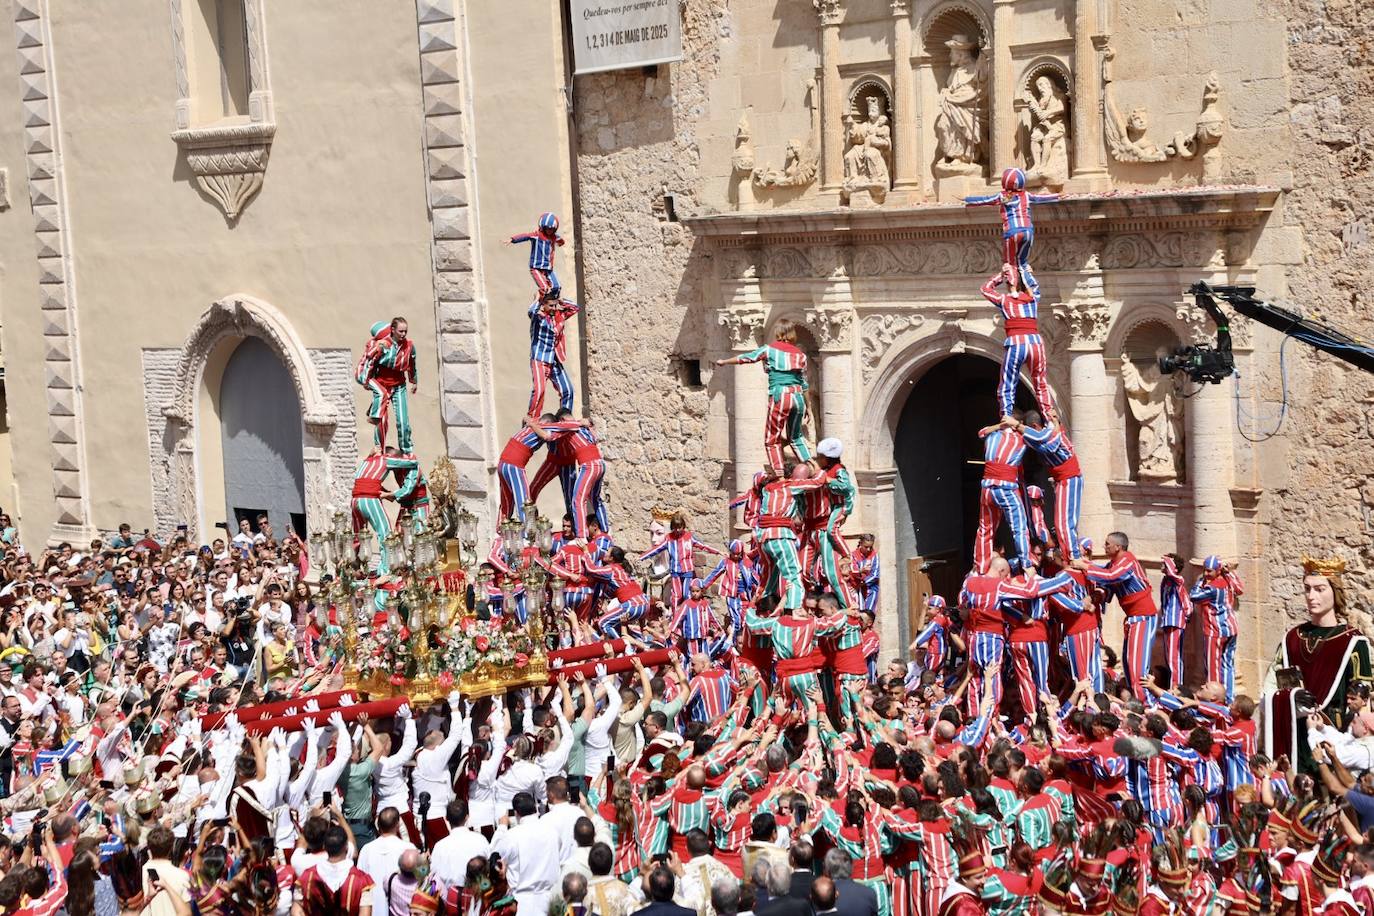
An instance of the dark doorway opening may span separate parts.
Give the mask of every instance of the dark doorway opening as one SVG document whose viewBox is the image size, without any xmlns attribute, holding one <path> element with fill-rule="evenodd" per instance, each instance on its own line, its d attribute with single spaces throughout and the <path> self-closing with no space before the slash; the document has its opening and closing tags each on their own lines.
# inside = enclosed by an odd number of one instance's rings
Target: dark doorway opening
<svg viewBox="0 0 1374 916">
<path fill-rule="evenodd" d="M 949 356 L 909 383 L 909 394 L 898 421 L 894 437 L 894 462 L 898 470 L 895 498 L 899 578 L 899 607 L 906 609 L 906 557 L 921 557 L 933 591 L 954 604 L 963 579 L 972 564 L 973 539 L 977 528 L 983 452 L 979 430 L 998 421 L 996 393 L 1000 364 L 982 356 L 962 354 Z M 1026 460 L 1027 480 L 1051 492 L 1043 469 L 1029 451 Z M 1018 388 L 1016 407 L 1035 408 L 1035 400 L 1024 381 Z M 1010 545 L 1010 533 L 1004 523 L 997 534 L 997 543 Z"/>
</svg>

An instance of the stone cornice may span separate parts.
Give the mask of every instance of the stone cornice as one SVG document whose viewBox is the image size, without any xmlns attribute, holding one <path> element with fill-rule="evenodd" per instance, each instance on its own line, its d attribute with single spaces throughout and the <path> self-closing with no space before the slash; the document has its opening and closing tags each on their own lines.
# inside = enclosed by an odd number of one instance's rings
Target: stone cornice
<svg viewBox="0 0 1374 916">
<path fill-rule="evenodd" d="M 717 248 L 809 244 L 840 241 L 865 242 L 984 239 L 1000 218 L 994 207 L 967 208 L 957 204 L 932 204 L 871 209 L 779 210 L 764 212 L 735 212 L 685 218 L 684 222 L 696 234 Z M 1243 230 L 1258 226 L 1275 205 L 1281 190 L 1264 186 L 1208 187 L 1126 194 L 1078 195 L 1034 207 L 1037 235 L 1094 235 L 1187 230 Z"/>
</svg>

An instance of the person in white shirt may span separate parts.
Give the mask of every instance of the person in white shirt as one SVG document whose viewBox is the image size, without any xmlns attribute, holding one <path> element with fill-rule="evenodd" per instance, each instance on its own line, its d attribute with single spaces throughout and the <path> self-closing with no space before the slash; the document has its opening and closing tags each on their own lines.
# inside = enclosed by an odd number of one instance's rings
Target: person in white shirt
<svg viewBox="0 0 1374 916">
<path fill-rule="evenodd" d="M 470 780 L 468 795 L 469 807 L 469 825 L 475 829 L 495 826 L 498 816 L 505 813 L 505 809 L 496 810 L 496 785 L 497 775 L 507 748 L 506 737 L 510 727 L 508 713 L 503 706 L 492 715 L 490 746 L 482 758 L 481 745 L 476 744 L 469 758 L 481 758 L 479 763 L 477 759 L 469 759 L 463 766 L 477 770 Z"/>
<path fill-rule="evenodd" d="M 446 805 L 446 817 L 449 833 L 432 847 L 430 870 L 433 877 L 447 888 L 456 886 L 461 888 L 465 884 L 467 864 L 473 857 L 488 856 L 492 846 L 482 835 L 466 826 L 469 812 L 467 801 L 455 797 Z"/>
<path fill-rule="evenodd" d="M 611 873 L 614 861 L 614 852 L 608 843 L 597 842 L 588 853 L 588 864 L 593 877 L 589 881 L 587 898 L 592 909 L 601 916 L 629 916 L 643 906 L 643 901 L 633 888 Z"/>
<path fill-rule="evenodd" d="M 354 870 L 351 854 L 351 846 L 346 828 L 335 825 L 329 828 L 325 837 L 323 850 L 327 856 L 326 861 L 313 863 L 314 872 L 330 891 L 337 892 Z M 375 886 L 364 890 L 358 910 L 358 916 L 369 916 L 373 913 L 376 890 Z M 295 886 L 294 897 L 297 906 L 293 911 L 301 913 L 300 904 L 304 903 L 305 882 L 299 880 Z M 385 916 L 385 911 L 377 911 L 379 916 Z"/>
<path fill-rule="evenodd" d="M 619 690 L 605 673 L 603 667 L 598 667 L 599 683 L 596 691 L 604 693 L 606 700 L 606 708 L 592 720 L 583 739 L 585 751 L 585 777 L 588 785 L 604 770 L 606 762 L 612 752 L 612 744 L 610 732 L 617 720 L 622 706 L 622 699 Z"/>
<path fill-rule="evenodd" d="M 560 879 L 558 860 L 558 838 L 552 827 L 536 816 L 536 803 L 532 792 L 518 792 L 510 803 L 516 818 L 516 824 L 494 838 L 493 852 L 499 854 L 506 866 L 506 878 L 517 905 L 517 916 L 546 916 L 551 898 Z"/>
<path fill-rule="evenodd" d="M 401 838 L 399 834 L 401 819 L 400 811 L 391 805 L 379 810 L 376 821 L 379 836 L 364 846 L 358 855 L 358 868 L 369 875 L 374 882 L 373 895 L 373 913 L 384 914 L 388 911 L 384 888 L 387 879 L 398 871 L 401 854 L 407 850 L 415 850 L 415 844 Z"/>
<path fill-rule="evenodd" d="M 563 865 L 572 856 L 575 849 L 574 829 L 576 824 L 584 815 L 580 808 L 569 801 L 569 789 L 567 777 L 562 776 L 552 776 L 546 780 L 546 796 L 549 807 L 541 819 L 552 826 L 559 840 L 559 866 Z"/>
<path fill-rule="evenodd" d="M 385 733 L 377 736 L 382 746 L 382 756 L 378 761 L 375 776 L 377 801 L 376 808 L 392 807 L 405 814 L 407 831 L 413 844 L 417 844 L 420 838 L 418 832 L 413 830 L 413 819 L 409 804 L 409 787 L 404 768 L 414 755 L 417 746 L 416 727 L 409 705 L 403 705 L 396 711 L 396 716 L 404 721 L 402 744 L 395 753 L 391 753 L 391 734 Z"/>
<path fill-rule="evenodd" d="M 425 735 L 423 748 L 416 754 L 412 777 L 414 804 L 414 820 L 422 831 L 428 848 L 432 847 L 448 833 L 445 814 L 448 803 L 454 796 L 448 764 L 458 746 L 464 730 L 458 711 L 461 697 L 456 690 L 447 697 L 454 716 L 447 736 L 436 728 Z M 423 796 L 427 796 L 426 810 L 420 810 Z"/>
<path fill-rule="evenodd" d="M 295 847 L 297 832 L 293 817 L 304 805 L 308 790 L 315 777 L 318 754 L 318 729 L 313 718 L 308 717 L 301 720 L 305 746 L 305 756 L 302 762 L 297 755 L 298 744 L 293 743 L 289 754 L 284 743 L 278 759 L 279 796 L 274 833 L 277 847 L 285 853 Z M 293 766 L 298 767 L 294 780 L 291 773 Z"/>
<path fill-rule="evenodd" d="M 705 832 L 698 828 L 693 828 L 686 833 L 686 843 L 690 859 L 682 865 L 676 900 L 679 904 L 696 910 L 699 916 L 716 916 L 711 900 L 711 889 L 717 881 L 736 881 L 734 874 L 726 865 L 711 855 L 712 842 Z"/>
<path fill-rule="evenodd" d="M 334 753 L 332 758 L 315 772 L 305 799 L 306 807 L 311 809 L 323 805 L 325 792 L 334 792 L 333 798 L 341 798 L 343 793 L 334 791 L 340 777 L 351 758 L 353 743 L 352 736 L 339 712 L 335 711 L 330 715 L 329 724 L 334 734 Z M 345 705 L 353 705 L 351 701 Z"/>
<path fill-rule="evenodd" d="M 1308 717 L 1308 741 L 1314 750 L 1322 743 L 1331 743 L 1339 762 L 1353 773 L 1374 769 L 1374 712 L 1362 711 L 1352 719 L 1349 732 L 1343 732 L 1326 722 L 1321 715 L 1314 714 Z"/>
<path fill-rule="evenodd" d="M 546 777 L 542 767 L 533 757 L 535 744 L 533 738 L 526 733 L 517 737 L 511 744 L 508 754 L 511 761 L 509 768 L 497 777 L 495 787 L 495 804 L 498 815 L 503 814 L 510 809 L 513 798 L 519 793 L 528 793 L 539 801 L 544 795 Z"/>
</svg>

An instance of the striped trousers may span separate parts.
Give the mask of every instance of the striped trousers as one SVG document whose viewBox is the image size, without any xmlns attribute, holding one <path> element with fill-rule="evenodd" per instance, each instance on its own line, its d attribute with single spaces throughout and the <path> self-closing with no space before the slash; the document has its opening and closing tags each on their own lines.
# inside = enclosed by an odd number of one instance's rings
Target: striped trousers
<svg viewBox="0 0 1374 916">
<path fill-rule="evenodd" d="M 497 469 L 500 492 L 499 519 L 503 520 L 512 517 L 525 521 L 525 505 L 530 499 L 526 473 L 526 469 L 522 466 L 506 462 L 500 462 Z"/>
<path fill-rule="evenodd" d="M 1016 554 L 1024 564 L 1029 556 L 1029 534 L 1025 509 L 1019 488 L 1014 483 L 997 481 L 993 482 L 984 481 L 980 494 L 979 521 L 974 544 L 974 566 L 981 572 L 985 572 L 993 556 L 993 544 L 1000 521 L 1005 518 L 1010 528 Z"/>
<path fill-rule="evenodd" d="M 389 573 L 389 561 L 384 539 L 391 533 L 391 527 L 381 499 L 372 497 L 354 497 L 351 503 L 352 525 L 356 541 L 357 535 L 365 525 L 371 528 L 377 537 L 379 548 L 378 574 L 383 575 Z"/>
<path fill-rule="evenodd" d="M 805 390 L 799 386 L 788 386 L 769 396 L 765 421 L 764 441 L 765 449 L 770 465 L 781 470 L 784 466 L 783 450 L 784 446 L 791 446 L 799 461 L 808 461 L 811 457 L 811 451 L 801 435 L 806 411 Z"/>
<path fill-rule="evenodd" d="M 1031 292 L 1038 302 L 1040 298 L 1040 287 L 1030 267 L 1030 254 L 1034 240 L 1034 227 L 1026 227 L 1006 233 L 1003 238 L 1004 254 L 1004 262 L 1012 264 L 1016 267 L 1027 290 Z"/>
<path fill-rule="evenodd" d="M 390 386 L 376 378 L 371 378 L 365 386 L 372 394 L 372 400 L 367 415 L 370 421 L 375 421 L 374 444 L 384 448 L 389 427 L 389 421 L 394 418 L 397 430 L 397 449 L 406 453 L 412 452 L 412 437 L 408 406 L 407 388 L 405 383 Z"/>
<path fill-rule="evenodd" d="M 1156 614 L 1126 617 L 1124 623 L 1124 640 L 1121 658 L 1124 674 L 1134 697 L 1143 702 L 1145 698 L 1143 679 L 1150 671 L 1153 644 L 1157 631 L 1158 618 Z"/>
<path fill-rule="evenodd" d="M 1094 629 L 1065 636 L 1061 644 L 1061 652 L 1065 655 L 1072 679 L 1076 682 L 1089 679 L 1095 693 L 1103 690 L 1103 674 L 1101 664 L 1100 630 Z"/>
<path fill-rule="evenodd" d="M 1225 688 L 1227 704 L 1233 701 L 1235 689 L 1235 658 L 1237 639 L 1236 635 L 1223 636 L 1211 631 L 1204 631 L 1204 643 L 1206 651 L 1207 673 L 1208 679 L 1218 682 Z"/>
<path fill-rule="evenodd" d="M 1043 414 L 1052 418 L 1056 416 L 1047 377 L 1047 357 L 1044 342 L 1040 334 L 1015 334 L 1006 338 L 998 388 L 998 400 L 1001 416 L 1010 416 L 1015 405 L 1015 396 L 1023 365 L 1030 375 L 1033 392 Z"/>
<path fill-rule="evenodd" d="M 1063 555 L 1076 559 L 1080 556 L 1078 528 L 1081 511 L 1083 483 L 1081 475 L 1076 475 L 1067 479 L 1054 481 L 1054 501 L 1055 532 Z"/>
<path fill-rule="evenodd" d="M 1164 662 L 1167 666 L 1170 674 L 1169 687 L 1176 690 L 1183 682 L 1184 676 L 1182 650 L 1182 641 L 1185 628 L 1173 626 L 1159 626 L 1158 630 L 1161 638 L 1161 648 L 1164 654 Z"/>
<path fill-rule="evenodd" d="M 530 361 L 532 385 L 530 399 L 527 411 L 528 415 L 537 417 L 542 413 L 547 382 L 552 382 L 559 395 L 559 403 L 560 409 L 569 411 L 573 410 L 574 390 L 570 377 L 562 363 L 558 361 L 549 363 L 534 359 Z"/>
<path fill-rule="evenodd" d="M 596 459 L 591 461 L 578 463 L 573 474 L 571 493 L 568 499 L 568 510 L 571 515 L 576 537 L 585 539 L 587 535 L 587 527 L 586 518 L 589 512 L 594 512 L 601 529 L 608 534 L 611 530 L 608 513 L 602 498 L 602 484 L 606 467 L 604 459 Z"/>
<path fill-rule="evenodd" d="M 788 610 L 800 607 L 804 596 L 804 591 L 796 541 L 788 538 L 773 538 L 760 543 L 762 553 L 770 561 L 767 584 L 764 590 L 764 595 L 780 596 L 782 600 L 781 607 Z"/>
<path fill-rule="evenodd" d="M 649 611 L 649 599 L 644 594 L 624 602 L 619 602 L 600 617 L 596 625 L 598 630 L 607 638 L 612 640 L 619 639 L 621 635 L 620 627 L 624 624 L 636 621 L 643 618 Z"/>
<path fill-rule="evenodd" d="M 1004 636 L 994 633 L 975 631 L 969 635 L 968 651 L 972 677 L 967 694 L 970 718 L 978 716 L 984 688 L 984 669 L 993 664 L 1002 662 L 1005 656 L 1006 644 Z M 993 688 L 993 708 L 1000 706 L 1002 695 L 1002 672 L 998 672 Z"/>
<path fill-rule="evenodd" d="M 1012 665 L 1024 715 L 1031 720 L 1035 719 L 1038 706 L 1037 699 L 1040 694 L 1049 692 L 1048 678 L 1049 664 L 1049 653 L 1047 641 L 1032 641 L 1030 642 L 1009 642 L 1008 647 L 1012 661 Z"/>
<path fill-rule="evenodd" d="M 555 272 L 551 269 L 537 268 L 530 268 L 530 273 L 540 295 L 553 290 L 561 291 L 561 286 Z"/>
</svg>

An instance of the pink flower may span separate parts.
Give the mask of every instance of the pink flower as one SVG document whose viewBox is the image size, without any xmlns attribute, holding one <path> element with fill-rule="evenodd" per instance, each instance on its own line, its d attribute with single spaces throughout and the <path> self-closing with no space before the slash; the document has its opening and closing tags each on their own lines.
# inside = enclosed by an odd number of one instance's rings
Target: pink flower
<svg viewBox="0 0 1374 916">
<path fill-rule="evenodd" d="M 452 673 L 446 670 L 442 672 L 437 678 L 437 682 L 440 687 L 445 690 L 448 690 L 452 687 L 454 680 Z"/>
<path fill-rule="evenodd" d="M 408 628 L 403 626 L 400 630 L 398 637 L 401 641 L 405 641 L 409 639 L 411 634 Z"/>
<path fill-rule="evenodd" d="M 515 658 L 515 667 L 518 669 L 526 667 L 529 661 L 528 656 L 524 653 L 516 653 Z"/>
<path fill-rule="evenodd" d="M 471 633 L 476 629 L 478 621 L 473 617 L 463 618 L 462 625 L 462 629 L 464 633 Z"/>
<path fill-rule="evenodd" d="M 478 651 L 484 653 L 489 649 L 490 643 L 489 639 L 484 635 L 479 635 L 474 639 L 474 644 Z"/>
<path fill-rule="evenodd" d="M 389 679 L 390 684 L 394 686 L 399 686 L 405 684 L 405 679 L 403 675 L 399 674 L 393 674 Z"/>
</svg>

